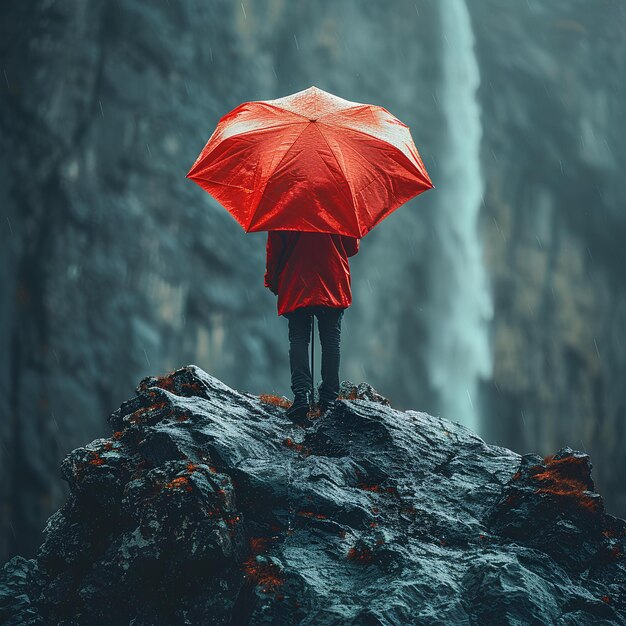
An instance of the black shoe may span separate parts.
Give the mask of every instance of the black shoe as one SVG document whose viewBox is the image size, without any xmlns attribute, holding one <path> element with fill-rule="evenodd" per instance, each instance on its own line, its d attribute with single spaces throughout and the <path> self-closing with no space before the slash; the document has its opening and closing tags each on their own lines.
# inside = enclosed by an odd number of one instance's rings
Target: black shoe
<svg viewBox="0 0 626 626">
<path fill-rule="evenodd" d="M 324 414 L 328 411 L 333 409 L 336 406 L 337 402 L 337 398 L 336 398 L 332 400 L 320 400 L 319 407 L 322 414 Z"/>
<path fill-rule="evenodd" d="M 286 412 L 286 416 L 295 423 L 302 426 L 310 425 L 307 416 L 309 409 L 308 397 L 304 394 L 296 394 L 293 402 L 290 408 Z"/>
</svg>

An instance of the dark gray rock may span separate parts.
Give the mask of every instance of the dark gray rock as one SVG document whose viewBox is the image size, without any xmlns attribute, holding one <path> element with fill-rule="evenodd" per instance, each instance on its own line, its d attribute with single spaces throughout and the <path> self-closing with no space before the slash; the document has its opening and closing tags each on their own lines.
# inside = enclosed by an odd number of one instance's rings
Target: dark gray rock
<svg viewBox="0 0 626 626">
<path fill-rule="evenodd" d="M 230 624 L 624 624 L 626 619 L 625 522 L 604 513 L 602 498 L 594 492 L 589 457 L 567 448 L 546 459 L 489 445 L 461 425 L 415 411 L 398 412 L 367 384 L 342 383 L 342 399 L 324 417 L 313 417 L 307 430 L 293 425 L 285 417 L 284 399 L 239 393 L 192 365 L 164 377 L 143 379 L 133 397 L 109 417 L 114 435 L 73 451 L 63 462 L 63 474 L 72 491 L 67 503 L 48 520 L 44 541 L 34 561 L 17 557 L 7 563 L 0 578 L 0 619 L 3 624 L 121 625 Z"/>
</svg>

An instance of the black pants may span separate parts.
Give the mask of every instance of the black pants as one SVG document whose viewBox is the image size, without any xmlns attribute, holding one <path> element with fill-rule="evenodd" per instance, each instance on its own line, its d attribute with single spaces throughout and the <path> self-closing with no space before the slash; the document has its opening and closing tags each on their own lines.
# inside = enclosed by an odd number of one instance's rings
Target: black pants
<svg viewBox="0 0 626 626">
<path fill-rule="evenodd" d="M 339 391 L 339 374 L 341 321 L 345 309 L 325 306 L 310 306 L 297 309 L 283 315 L 288 319 L 290 348 L 289 353 L 291 373 L 291 388 L 294 394 L 305 394 L 310 391 L 312 382 L 309 361 L 309 344 L 311 337 L 311 324 L 313 315 L 317 316 L 322 351 L 321 360 L 321 369 L 322 381 L 319 392 L 321 403 L 328 403 L 337 398 Z"/>
</svg>

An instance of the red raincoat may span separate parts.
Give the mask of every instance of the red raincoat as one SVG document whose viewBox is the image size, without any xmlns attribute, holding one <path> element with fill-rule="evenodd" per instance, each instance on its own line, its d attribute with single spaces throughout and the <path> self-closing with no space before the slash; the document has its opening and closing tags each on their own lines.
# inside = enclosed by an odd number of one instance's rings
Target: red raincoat
<svg viewBox="0 0 626 626">
<path fill-rule="evenodd" d="M 278 296 L 278 316 L 304 306 L 321 305 L 344 308 L 350 306 L 352 299 L 350 270 L 348 257 L 355 255 L 359 249 L 359 239 L 336 234 L 292 231 L 269 231 L 267 243 L 267 262 L 264 280 L 265 286 Z"/>
</svg>

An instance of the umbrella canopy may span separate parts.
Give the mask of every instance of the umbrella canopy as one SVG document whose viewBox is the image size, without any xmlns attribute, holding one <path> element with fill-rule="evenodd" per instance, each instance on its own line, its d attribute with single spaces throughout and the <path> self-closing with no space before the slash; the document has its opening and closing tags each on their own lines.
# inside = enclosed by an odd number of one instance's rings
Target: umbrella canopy
<svg viewBox="0 0 626 626">
<path fill-rule="evenodd" d="M 334 233 L 360 238 L 406 201 L 433 187 L 407 126 L 381 106 L 347 101 L 312 85 L 307 89 L 279 99 L 243 103 L 222 118 L 187 176 L 203 188 L 225 207 L 247 232 L 274 230 L 292 230 Z"/>
</svg>

